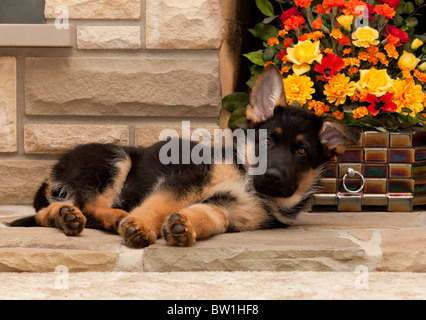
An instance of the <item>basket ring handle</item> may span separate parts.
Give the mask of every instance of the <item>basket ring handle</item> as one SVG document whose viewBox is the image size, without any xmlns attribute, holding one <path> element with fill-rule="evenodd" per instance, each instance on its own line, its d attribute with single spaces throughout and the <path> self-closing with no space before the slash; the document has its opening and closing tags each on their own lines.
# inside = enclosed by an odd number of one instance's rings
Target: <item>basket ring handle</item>
<svg viewBox="0 0 426 320">
<path fill-rule="evenodd" d="M 358 193 L 362 191 L 364 187 L 365 181 L 364 177 L 361 173 L 357 171 L 352 168 L 348 168 L 346 171 L 346 173 L 343 177 L 343 186 L 346 191 L 350 193 Z M 347 177 L 352 178 L 356 176 L 357 175 L 361 178 L 362 182 L 362 183 L 359 189 L 355 190 L 351 190 L 347 188 L 345 181 Z"/>
</svg>

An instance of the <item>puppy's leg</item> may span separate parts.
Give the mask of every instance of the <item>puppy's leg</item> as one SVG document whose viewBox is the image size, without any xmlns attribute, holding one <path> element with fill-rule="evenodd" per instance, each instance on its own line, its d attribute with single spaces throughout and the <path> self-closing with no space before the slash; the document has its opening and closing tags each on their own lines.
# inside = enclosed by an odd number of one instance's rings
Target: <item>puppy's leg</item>
<svg viewBox="0 0 426 320">
<path fill-rule="evenodd" d="M 86 219 L 81 211 L 72 205 L 67 205 L 59 202 L 57 203 L 53 203 L 46 207 L 41 209 L 36 213 L 35 218 L 38 225 L 45 227 L 55 227 L 60 229 L 64 231 L 65 235 L 70 236 L 74 236 L 80 234 L 83 230 L 86 223 Z"/>
<path fill-rule="evenodd" d="M 130 247 L 141 248 L 149 245 L 155 243 L 157 237 L 161 235 L 161 229 L 164 222 L 168 216 L 186 206 L 187 206 L 187 200 L 177 200 L 175 195 L 169 192 L 164 191 L 155 193 L 147 198 L 140 206 L 132 210 L 129 215 L 120 222 L 118 230 L 119 234 L 123 237 L 125 241 Z"/>
<path fill-rule="evenodd" d="M 211 204 L 194 204 L 173 214 L 168 218 L 163 227 L 163 235 L 168 245 L 179 246 L 188 246 L 193 245 L 196 241 L 196 239 L 202 239 L 217 234 L 224 233 L 228 230 L 229 222 L 228 214 L 225 208 Z"/>
</svg>

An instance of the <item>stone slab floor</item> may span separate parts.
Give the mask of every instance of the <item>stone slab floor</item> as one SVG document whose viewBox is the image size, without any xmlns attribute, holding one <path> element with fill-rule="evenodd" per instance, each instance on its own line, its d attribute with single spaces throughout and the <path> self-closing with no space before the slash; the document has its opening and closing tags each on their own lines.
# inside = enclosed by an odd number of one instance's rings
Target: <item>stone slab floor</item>
<svg viewBox="0 0 426 320">
<path fill-rule="evenodd" d="M 295 226 L 289 228 L 219 235 L 197 243 L 191 248 L 166 247 L 163 239 L 159 239 L 156 244 L 141 250 L 126 248 L 119 236 L 96 230 L 85 229 L 79 237 L 67 237 L 55 228 L 9 228 L 0 223 L 0 299 L 122 299 L 131 298 L 154 299 L 389 299 L 426 299 L 426 211 L 417 211 L 408 213 L 386 212 L 347 212 L 301 213 Z M 23 206 L 2 206 L 0 210 L 0 222 L 7 222 L 32 213 L 32 208 Z M 57 282 L 66 278 L 70 287 L 66 289 Z"/>
</svg>

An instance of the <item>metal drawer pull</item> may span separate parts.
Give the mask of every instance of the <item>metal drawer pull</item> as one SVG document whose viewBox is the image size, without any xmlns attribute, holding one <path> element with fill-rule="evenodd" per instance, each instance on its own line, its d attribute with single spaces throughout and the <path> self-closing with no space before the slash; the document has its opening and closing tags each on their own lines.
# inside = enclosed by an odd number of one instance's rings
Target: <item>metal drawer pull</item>
<svg viewBox="0 0 426 320">
<path fill-rule="evenodd" d="M 352 193 L 358 193 L 363 190 L 365 182 L 365 180 L 363 176 L 360 172 L 356 171 L 352 168 L 348 168 L 345 175 L 343 177 L 343 186 L 346 191 Z M 361 178 L 362 182 L 361 186 L 359 189 L 355 190 L 351 190 L 347 188 L 345 181 L 347 177 L 348 177 L 352 178 L 356 176 L 357 175 Z"/>
</svg>

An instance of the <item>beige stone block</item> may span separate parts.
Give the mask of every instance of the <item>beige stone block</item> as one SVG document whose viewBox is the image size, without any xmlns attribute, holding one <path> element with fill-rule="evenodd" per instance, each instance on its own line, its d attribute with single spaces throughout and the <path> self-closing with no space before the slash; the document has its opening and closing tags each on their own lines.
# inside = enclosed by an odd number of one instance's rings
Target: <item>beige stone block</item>
<svg viewBox="0 0 426 320">
<path fill-rule="evenodd" d="M 192 247 L 181 250 L 171 247 L 164 247 L 165 241 L 160 238 L 157 243 L 144 249 L 143 263 L 145 271 L 154 272 L 189 271 L 292 271 L 296 270 L 301 271 L 313 270 L 318 271 L 353 271 L 358 264 L 364 264 L 368 258 L 365 253 L 360 247 L 349 240 L 340 238 L 338 231 L 316 230 L 307 231 L 294 229 L 275 229 L 249 232 L 221 234 L 205 241 L 199 241 Z"/>
<path fill-rule="evenodd" d="M 54 165 L 55 161 L 43 160 L 2 160 L 0 163 L 0 175 L 2 183 L 0 185 L 0 204 L 28 204 L 32 203 L 34 196 L 41 184 L 48 176 L 52 166 Z"/>
<path fill-rule="evenodd" d="M 199 58 L 175 55 L 155 57 L 150 55 L 146 57 L 125 59 L 113 58 L 26 58 L 25 91 L 26 113 L 30 115 L 69 115 L 130 116 L 189 117 L 218 117 L 221 106 L 221 97 L 219 73 L 219 57 L 214 53 L 203 53 Z"/>
<path fill-rule="evenodd" d="M 377 268 L 378 271 L 407 272 L 426 272 L 426 231 L 424 228 L 405 230 L 382 230 L 382 245 L 383 254 Z"/>
<path fill-rule="evenodd" d="M 77 29 L 77 48 L 80 49 L 141 49 L 141 34 L 139 26 L 79 26 Z"/>
<path fill-rule="evenodd" d="M 225 34 L 224 21 L 220 0 L 147 0 L 146 5 L 146 38 L 147 48 L 154 49 L 218 49 L 221 45 Z"/>
<path fill-rule="evenodd" d="M 27 124 L 24 128 L 24 143 L 25 153 L 30 154 L 59 153 L 63 153 L 71 149 L 80 144 L 91 143 L 113 143 L 123 145 L 129 145 L 129 130 L 127 126 L 91 125 L 58 125 L 36 124 Z"/>
<path fill-rule="evenodd" d="M 59 14 L 54 11 L 59 6 L 66 6 L 68 9 L 69 19 L 140 19 L 141 4 L 141 0 L 113 0 L 115 1 L 107 0 L 46 0 L 45 9 L 45 17 L 48 19 L 56 19 Z"/>
<path fill-rule="evenodd" d="M 0 152 L 17 152 L 16 129 L 16 57 L 0 57 Z"/>
<path fill-rule="evenodd" d="M 182 126 L 164 126 L 166 125 L 158 126 L 151 125 L 149 126 L 137 126 L 135 129 L 136 145 L 139 147 L 146 147 L 151 145 L 159 141 L 160 133 L 164 130 L 168 129 L 175 130 L 178 136 L 182 138 Z M 219 129 L 219 127 L 210 125 L 207 126 L 191 125 L 190 130 L 189 139 L 196 141 L 196 140 L 192 135 L 193 131 L 197 129 L 207 129 L 212 138 L 211 142 L 213 147 L 214 129 Z"/>
</svg>

